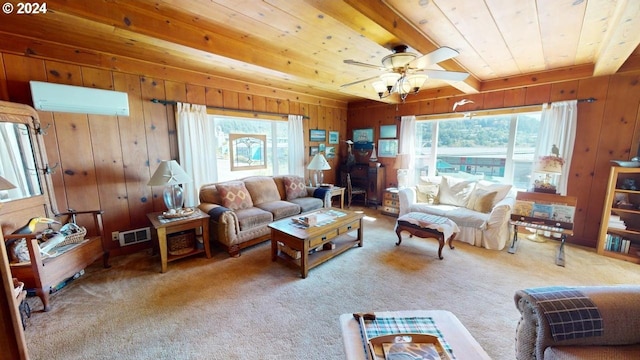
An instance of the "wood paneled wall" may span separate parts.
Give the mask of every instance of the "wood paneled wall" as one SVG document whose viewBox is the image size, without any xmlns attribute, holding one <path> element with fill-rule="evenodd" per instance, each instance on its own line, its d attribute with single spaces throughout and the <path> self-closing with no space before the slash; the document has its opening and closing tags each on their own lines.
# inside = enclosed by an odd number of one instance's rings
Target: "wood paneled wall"
<svg viewBox="0 0 640 360">
<path fill-rule="evenodd" d="M 176 76 L 163 79 L 65 63 L 0 52 L 0 99 L 32 105 L 28 81 L 34 80 L 128 92 L 131 116 L 124 117 L 44 112 L 38 112 L 44 127 L 51 123 L 44 138 L 50 165 L 60 164 L 53 176 L 54 190 L 59 209 L 104 209 L 105 234 L 110 237 L 111 231 L 124 231 L 148 226 L 147 212 L 165 210 L 161 190 L 145 185 L 161 160 L 178 159 L 174 112 L 174 107 L 151 102 L 153 98 L 164 100 L 187 102 L 225 108 L 285 114 L 300 114 L 310 117 L 305 122 L 305 154 L 309 154 L 308 129 L 320 129 L 339 131 L 341 141 L 346 140 L 347 105 L 323 105 L 321 98 L 313 103 L 292 100 L 288 98 L 259 95 L 220 88 L 212 83 L 197 85 L 175 81 Z M 118 242 L 110 242 L 114 255 L 140 250 L 135 245 L 120 249 Z M 328 182 L 335 182 L 335 171 L 327 171 L 325 177 Z M 333 169 L 337 169 L 340 158 L 328 159 Z"/>
<path fill-rule="evenodd" d="M 597 98 L 596 103 L 578 103 L 578 120 L 577 133 L 572 164 L 568 174 L 569 178 L 568 195 L 578 196 L 578 206 L 575 223 L 575 236 L 567 241 L 595 248 L 601 220 L 608 178 L 611 164 L 609 160 L 628 160 L 636 154 L 640 140 L 640 73 L 636 71 L 607 76 L 499 91 L 488 92 L 454 97 L 452 96 L 412 101 L 410 94 L 407 104 L 389 105 L 371 101 L 366 101 L 349 104 L 348 117 L 348 135 L 354 128 L 371 127 L 375 128 L 375 138 L 378 139 L 379 125 L 395 124 L 400 127 L 397 117 L 405 115 L 420 115 L 450 113 L 454 103 L 464 98 L 474 100 L 473 104 L 465 105 L 464 111 L 513 107 L 576 99 Z M 387 184 L 397 183 L 394 171 L 387 172 Z M 393 159 L 380 158 L 386 166 L 392 166 Z"/>
</svg>

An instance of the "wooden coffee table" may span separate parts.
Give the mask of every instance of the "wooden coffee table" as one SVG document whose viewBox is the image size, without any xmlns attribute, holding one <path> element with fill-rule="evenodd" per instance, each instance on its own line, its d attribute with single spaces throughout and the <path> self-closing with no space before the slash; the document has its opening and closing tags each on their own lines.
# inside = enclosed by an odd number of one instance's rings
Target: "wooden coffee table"
<svg viewBox="0 0 640 360">
<path fill-rule="evenodd" d="M 276 221 L 270 224 L 271 232 L 271 253 L 272 261 L 276 261 L 279 257 L 300 267 L 302 278 L 306 278 L 310 269 L 356 246 L 363 247 L 363 213 L 339 209 L 320 210 L 326 214 L 342 214 L 329 223 L 319 226 L 304 227 L 295 223 L 293 219 L 308 215 L 304 214 Z M 292 250 L 300 252 L 300 257 L 296 259 L 278 250 L 278 241 Z M 325 246 L 326 249 L 309 254 L 310 250 Z M 352 235 L 352 231 L 357 231 L 357 237 Z M 332 242 L 333 246 L 324 245 Z"/>
</svg>

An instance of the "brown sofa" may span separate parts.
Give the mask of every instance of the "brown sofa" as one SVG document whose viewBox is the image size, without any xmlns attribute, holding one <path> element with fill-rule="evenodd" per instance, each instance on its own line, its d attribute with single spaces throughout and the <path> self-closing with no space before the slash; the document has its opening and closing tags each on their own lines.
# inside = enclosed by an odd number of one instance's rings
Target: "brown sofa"
<svg viewBox="0 0 640 360">
<path fill-rule="evenodd" d="M 516 360 L 538 359 L 553 360 L 601 359 L 640 359 L 640 292 L 640 285 L 620 285 L 616 286 L 596 286 L 537 288 L 516 291 L 515 302 L 521 314 L 516 333 Z"/>
<path fill-rule="evenodd" d="M 242 249 L 270 239 L 270 230 L 267 225 L 276 220 L 325 207 L 330 207 L 331 199 L 331 194 L 323 189 L 306 186 L 302 177 L 292 176 L 253 176 L 242 179 L 211 184 L 203 185 L 199 193 L 200 203 L 199 208 L 210 215 L 210 238 L 220 243 L 228 252 L 232 256 L 239 256 Z"/>
</svg>

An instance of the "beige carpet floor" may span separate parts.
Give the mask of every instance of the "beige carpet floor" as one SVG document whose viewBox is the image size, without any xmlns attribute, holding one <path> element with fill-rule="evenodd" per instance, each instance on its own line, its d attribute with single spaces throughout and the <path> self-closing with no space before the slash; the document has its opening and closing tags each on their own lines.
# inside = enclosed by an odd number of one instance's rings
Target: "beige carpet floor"
<svg viewBox="0 0 640 360">
<path fill-rule="evenodd" d="M 338 319 L 340 314 L 364 311 L 428 309 L 445 309 L 454 313 L 493 359 L 514 359 L 514 331 L 520 316 L 512 300 L 516 289 L 538 286 L 559 285 L 640 284 L 640 269 L 637 265 L 600 256 L 590 250 L 569 246 L 566 251 L 566 268 L 554 264 L 557 242 L 537 243 L 522 239 L 516 254 L 479 248 L 459 243 L 454 250 L 443 249 L 444 260 L 437 260 L 437 241 L 405 238 L 401 246 L 395 246 L 394 219 L 366 208 L 364 247 L 351 250 L 310 271 L 309 277 L 302 280 L 297 270 L 280 262 L 271 262 L 269 242 L 245 250 L 240 258 L 229 258 L 227 254 L 216 249 L 212 260 L 201 256 L 170 263 L 167 273 L 160 274 L 159 257 L 143 252 L 112 259 L 112 269 L 103 269 L 98 262 L 86 270 L 86 274 L 52 296 L 52 310 L 45 314 L 37 298 L 28 299 L 34 310 L 25 330 L 31 359 L 344 359 L 344 350 Z"/>
</svg>

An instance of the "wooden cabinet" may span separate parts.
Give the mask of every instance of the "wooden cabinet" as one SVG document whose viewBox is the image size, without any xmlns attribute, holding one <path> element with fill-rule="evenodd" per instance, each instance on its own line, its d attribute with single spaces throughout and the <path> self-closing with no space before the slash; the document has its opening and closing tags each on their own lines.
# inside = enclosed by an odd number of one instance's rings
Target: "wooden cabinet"
<svg viewBox="0 0 640 360">
<path fill-rule="evenodd" d="M 640 263 L 640 168 L 627 168 L 615 166 L 611 168 L 600 231 L 598 239 L 597 250 L 599 254 L 632 262 Z"/>
<path fill-rule="evenodd" d="M 397 217 L 399 214 L 399 205 L 398 188 L 387 188 L 384 193 L 382 213 L 383 214 Z"/>
<path fill-rule="evenodd" d="M 354 187 L 360 187 L 367 190 L 367 205 L 372 204 L 376 206 L 382 205 L 383 200 L 385 177 L 385 167 L 370 166 L 369 164 L 359 163 L 350 167 L 350 168 L 345 165 L 341 166 L 341 179 L 346 179 L 346 173 L 349 172 L 351 176 L 351 182 Z M 341 185 L 346 187 L 346 184 Z"/>
</svg>

